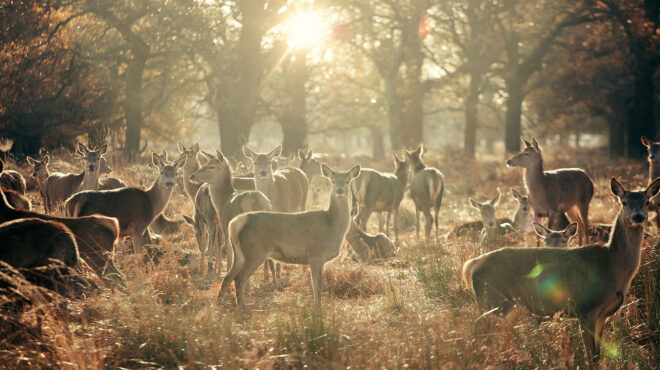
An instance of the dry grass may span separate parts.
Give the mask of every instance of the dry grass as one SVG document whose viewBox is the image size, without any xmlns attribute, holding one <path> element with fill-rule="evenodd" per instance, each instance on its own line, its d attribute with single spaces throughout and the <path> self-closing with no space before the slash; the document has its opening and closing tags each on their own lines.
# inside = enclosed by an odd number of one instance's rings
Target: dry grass
<svg viewBox="0 0 660 370">
<path fill-rule="evenodd" d="M 464 239 L 426 243 L 415 238 L 413 205 L 406 197 L 400 221 L 405 230 L 397 257 L 377 265 L 361 265 L 343 256 L 329 263 L 324 274 L 323 317 L 314 315 L 311 310 L 312 296 L 308 270 L 298 266 L 284 266 L 282 274 L 283 291 L 277 291 L 259 270 L 253 277 L 247 306 L 252 313 L 246 318 L 238 317 L 228 295 L 220 306 L 215 301 L 221 276 L 200 276 L 193 232 L 186 226 L 180 234 L 164 236 L 159 265 L 145 264 L 142 257 L 129 254 L 120 244 L 115 259 L 127 276 L 128 293 L 101 290 L 84 299 L 44 298 L 44 292 L 25 283 L 20 291 L 35 303 L 28 311 L 5 322 L 0 349 L 0 362 L 9 367 L 147 368 L 184 366 L 194 368 L 213 366 L 260 368 L 321 367 L 412 368 L 572 368 L 585 365 L 584 353 L 576 321 L 559 315 L 545 321 L 525 313 L 513 328 L 497 317 L 481 317 L 470 294 L 461 284 L 459 277 L 462 262 L 480 253 L 477 244 Z M 609 321 L 604 331 L 602 368 L 656 368 L 659 362 L 660 304 L 660 254 L 658 233 L 649 228 L 652 236 L 644 242 L 642 265 L 623 307 Z M 473 164 L 462 163 L 460 153 L 435 154 L 432 150 L 427 163 L 437 166 L 446 176 L 447 190 L 440 221 L 443 234 L 458 222 L 478 219 L 478 214 L 467 205 L 467 196 L 491 197 L 498 186 L 504 194 L 497 215 L 511 217 L 517 203 L 508 193 L 510 187 L 522 188 L 520 171 L 503 167 L 503 158 L 490 157 Z M 644 163 L 607 162 L 602 153 L 549 150 L 546 158 L 547 167 L 574 166 L 586 167 L 594 178 L 597 188 L 590 215 L 593 220 L 610 222 L 618 209 L 606 186 L 611 175 L 622 177 L 626 185 L 643 184 L 646 173 Z M 148 186 L 156 174 L 144 165 L 114 165 L 116 176 L 133 185 Z M 192 212 L 192 202 L 176 189 L 166 215 L 177 219 Z M 382 170 L 392 170 L 389 162 L 366 164 Z M 319 194 L 313 205 L 317 209 L 327 200 L 327 194 Z M 350 160 L 335 158 L 333 162 L 348 168 Z M 370 231 L 376 231 L 377 217 L 371 218 Z M 32 191 L 29 195 L 39 205 L 38 193 Z M 535 240 L 530 234 L 525 243 L 532 246 Z M 183 258 L 190 262 L 182 267 Z"/>
</svg>

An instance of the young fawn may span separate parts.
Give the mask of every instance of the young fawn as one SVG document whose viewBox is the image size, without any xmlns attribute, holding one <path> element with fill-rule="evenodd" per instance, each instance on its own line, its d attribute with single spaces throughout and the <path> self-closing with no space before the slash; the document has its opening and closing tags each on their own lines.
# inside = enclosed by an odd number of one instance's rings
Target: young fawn
<svg viewBox="0 0 660 370">
<path fill-rule="evenodd" d="M 395 248 L 391 240 L 384 233 L 379 233 L 374 235 L 366 233 L 359 228 L 357 224 L 359 216 L 359 205 L 355 205 L 351 211 L 352 219 L 348 230 L 346 234 L 346 240 L 353 250 L 361 262 L 365 263 L 373 259 L 382 260 L 394 256 Z"/>
<path fill-rule="evenodd" d="M 480 248 L 493 249 L 500 247 L 500 240 L 505 235 L 510 234 L 517 235 L 513 227 L 510 223 L 500 223 L 496 217 L 496 211 L 495 209 L 499 203 L 501 193 L 498 191 L 497 195 L 494 198 L 487 202 L 481 203 L 471 198 L 469 200 L 472 207 L 479 210 L 482 218 L 482 223 L 483 227 L 480 234 Z"/>
<path fill-rule="evenodd" d="M 400 204 L 403 198 L 405 188 L 407 184 L 408 170 L 408 163 L 400 160 L 394 152 L 393 157 L 395 165 L 395 173 L 381 173 L 372 169 L 362 169 L 359 176 L 351 183 L 351 192 L 353 196 L 354 207 L 358 204 L 361 212 L 358 216 L 358 225 L 366 230 L 367 224 L 370 216 L 372 212 L 379 212 L 379 231 L 383 232 L 382 212 L 387 212 L 386 223 L 386 235 L 389 235 L 390 227 L 390 219 L 393 215 L 393 224 L 395 239 L 398 243 L 398 233 L 397 218 Z"/>
<path fill-rule="evenodd" d="M 577 208 L 579 215 L 575 215 L 580 226 L 579 231 L 579 240 L 580 244 L 587 242 L 589 225 L 588 215 L 589 205 L 594 193 L 593 182 L 584 170 L 575 168 L 560 169 L 549 171 L 544 170 L 541 150 L 535 138 L 530 142 L 521 137 L 526 148 L 505 162 L 508 167 L 523 167 L 525 171 L 524 180 L 527 190 L 529 203 L 533 210 L 535 222 L 541 217 L 547 217 L 549 226 L 554 227 L 553 222 L 564 213 Z"/>
<path fill-rule="evenodd" d="M 559 248 L 566 248 L 571 238 L 577 233 L 577 229 L 578 225 L 575 222 L 568 225 L 565 229 L 557 231 L 551 230 L 540 224 L 536 222 L 533 222 L 533 227 L 536 234 L 544 240 L 546 247 Z"/>
<path fill-rule="evenodd" d="M 648 217 L 649 201 L 660 189 L 660 179 L 655 179 L 644 191 L 627 191 L 615 178 L 611 179 L 611 190 L 621 203 L 621 207 L 614 223 L 611 238 L 605 246 L 593 245 L 569 249 L 563 248 L 504 248 L 467 261 L 463 268 L 463 279 L 467 286 L 473 288 L 480 310 L 485 312 L 497 308 L 505 316 L 517 304 L 525 306 L 535 314 L 549 315 L 562 311 L 579 319 L 588 360 L 597 362 L 599 355 L 599 342 L 606 319 L 617 311 L 621 306 L 640 265 L 641 244 L 643 239 L 644 225 Z"/>
<path fill-rule="evenodd" d="M 44 220 L 60 222 L 71 230 L 74 235 L 79 249 L 80 257 L 84 259 L 101 279 L 107 284 L 123 286 L 124 282 L 122 276 L 113 263 L 114 245 L 117 240 L 119 232 L 119 225 L 116 219 L 98 215 L 72 218 L 51 216 L 34 212 L 14 209 L 8 204 L 4 193 L 0 192 L 0 223 L 23 218 L 36 218 Z"/>
<path fill-rule="evenodd" d="M 235 258 L 230 270 L 223 280 L 218 296 L 219 300 L 229 287 L 231 282 L 235 282 L 236 300 L 239 310 L 243 311 L 243 293 L 248 280 L 255 270 L 269 258 L 282 263 L 309 265 L 311 270 L 315 309 L 321 310 L 322 274 L 325 263 L 337 257 L 350 223 L 349 200 L 350 182 L 360 174 L 359 165 L 347 172 L 336 172 L 322 164 L 322 173 L 332 181 L 332 187 L 328 209 L 293 213 L 265 212 L 250 212 L 234 218 L 229 225 L 229 237 Z"/>
<path fill-rule="evenodd" d="M 221 152 L 217 151 L 215 157 L 209 157 L 204 153 L 202 154 L 208 157 L 208 162 L 197 171 L 190 176 L 190 180 L 194 182 L 207 183 L 209 186 L 209 193 L 213 207 L 219 218 L 220 229 L 222 238 L 222 249 L 214 251 L 211 244 L 207 244 L 207 249 L 210 249 L 210 254 L 217 253 L 216 257 L 218 261 L 216 269 L 220 271 L 220 264 L 221 250 L 228 250 L 227 237 L 228 224 L 235 217 L 243 213 L 248 212 L 267 210 L 272 210 L 271 203 L 267 197 L 262 193 L 258 191 L 252 191 L 238 192 L 234 187 L 232 181 L 232 169 L 226 158 Z M 232 253 L 228 253 L 228 266 L 230 266 L 232 258 L 234 257 Z M 210 242 L 215 238 L 210 237 Z M 277 287 L 277 279 L 275 283 Z"/>
<path fill-rule="evenodd" d="M 419 238 L 420 221 L 419 218 L 420 211 L 424 214 L 426 222 L 425 225 L 425 237 L 429 239 L 434 219 L 430 212 L 433 208 L 435 212 L 435 223 L 436 239 L 438 235 L 438 216 L 443 196 L 445 184 L 444 176 L 436 169 L 431 167 L 426 167 L 422 160 L 423 150 L 423 145 L 420 144 L 414 151 L 406 151 L 407 161 L 413 174 L 410 186 L 410 195 L 414 202 L 416 214 L 416 227 L 417 237 Z"/>
<path fill-rule="evenodd" d="M 65 207 L 68 216 L 72 217 L 99 214 L 115 218 L 119 221 L 120 229 L 120 236 L 131 236 L 136 254 L 142 251 L 143 241 L 142 237 L 147 228 L 164 209 L 169 201 L 175 182 L 176 175 L 184 166 L 187 157 L 178 158 L 173 164 L 164 162 L 158 154 L 152 153 L 152 164 L 160 171 L 159 175 L 150 188 L 146 190 L 130 187 L 101 191 L 83 191 L 72 196 L 66 201 Z"/>
</svg>

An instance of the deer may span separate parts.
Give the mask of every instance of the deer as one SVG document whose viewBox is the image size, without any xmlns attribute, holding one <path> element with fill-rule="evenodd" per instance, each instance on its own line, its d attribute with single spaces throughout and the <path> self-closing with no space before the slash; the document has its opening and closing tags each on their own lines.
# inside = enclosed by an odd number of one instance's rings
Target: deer
<svg viewBox="0 0 660 370">
<path fill-rule="evenodd" d="M 69 197 L 81 190 L 96 190 L 98 187 L 100 158 L 104 155 L 107 150 L 107 144 L 97 149 L 90 149 L 82 143 L 78 143 L 78 155 L 85 159 L 85 168 L 80 174 L 65 174 L 58 172 L 50 174 L 46 167 L 50 159 L 47 154 L 38 164 L 33 158 L 28 158 L 28 162 L 33 166 L 35 170 L 33 174 L 37 179 L 40 185 L 40 191 L 44 200 L 44 205 L 46 212 L 50 212 L 54 206 L 63 202 Z"/>
<path fill-rule="evenodd" d="M 548 171 L 544 170 L 541 150 L 535 137 L 530 142 L 520 137 L 525 146 L 523 150 L 506 161 L 507 167 L 524 167 L 524 182 L 527 190 L 529 204 L 533 209 L 534 221 L 538 221 L 540 217 L 547 217 L 549 227 L 553 227 L 555 220 L 566 212 L 577 210 L 575 217 L 579 224 L 579 244 L 588 243 L 589 220 L 588 219 L 589 205 L 594 193 L 594 186 L 592 180 L 584 170 L 576 168 L 567 168 Z"/>
<path fill-rule="evenodd" d="M 235 189 L 232 180 L 232 167 L 225 156 L 220 151 L 216 151 L 216 156 L 210 157 L 205 153 L 201 153 L 208 158 L 208 162 L 197 171 L 190 175 L 190 180 L 194 182 L 207 183 L 209 186 L 209 193 L 213 207 L 219 219 L 220 231 L 218 238 L 222 237 L 222 243 L 216 251 L 218 262 L 216 268 L 218 272 L 220 269 L 220 259 L 222 250 L 228 251 L 227 239 L 228 225 L 231 220 L 242 213 L 266 210 L 271 210 L 272 206 L 270 200 L 262 193 L 258 191 L 248 191 L 240 192 Z M 210 244 L 213 239 L 209 235 L 209 243 L 206 250 L 210 249 L 209 254 L 214 252 Z M 230 266 L 234 255 L 228 252 L 228 262 L 227 266 Z M 275 278 L 275 285 L 278 287 L 277 279 Z"/>
<path fill-rule="evenodd" d="M 172 163 L 166 163 L 157 153 L 152 153 L 152 163 L 159 170 L 159 175 L 148 190 L 131 187 L 109 190 L 97 191 L 93 190 L 83 191 L 73 195 L 65 202 L 65 208 L 68 216 L 73 217 L 98 214 L 116 218 L 119 222 L 121 237 L 130 236 L 136 253 L 141 253 L 144 242 L 142 238 L 147 228 L 164 209 L 169 201 L 175 182 L 176 175 L 184 167 L 187 157 L 183 156 Z"/>
<path fill-rule="evenodd" d="M 198 170 L 200 168 L 200 164 L 197 158 L 200 148 L 199 143 L 195 143 L 189 148 L 187 148 L 179 142 L 176 142 L 181 156 L 187 156 L 186 164 L 183 169 L 182 177 L 183 181 L 184 189 L 187 194 L 190 198 L 194 200 L 198 190 L 201 184 L 191 182 L 189 178 L 191 174 Z"/>
<path fill-rule="evenodd" d="M 21 195 L 24 195 L 26 191 L 26 181 L 24 177 L 18 172 L 13 170 L 9 170 L 5 169 L 5 163 L 0 159 L 0 189 L 10 190 L 14 191 Z"/>
<path fill-rule="evenodd" d="M 542 225 L 537 222 L 533 222 L 533 227 L 536 234 L 544 240 L 546 247 L 559 248 L 567 248 L 570 240 L 577 232 L 578 225 L 575 221 L 562 230 L 557 231 L 551 230 Z"/>
<path fill-rule="evenodd" d="M 211 259 L 213 255 L 219 248 L 218 237 L 219 225 L 215 209 L 212 202 L 210 193 L 209 184 L 204 183 L 200 186 L 194 199 L 195 203 L 194 213 L 192 217 L 184 215 L 183 217 L 186 222 L 193 227 L 196 239 L 201 256 L 200 261 L 200 271 L 204 272 L 204 262 L 207 254 L 209 256 L 208 269 L 213 272 L 213 263 Z M 218 252 L 217 263 L 220 264 L 221 256 Z"/>
<path fill-rule="evenodd" d="M 410 193 L 415 205 L 417 238 L 419 238 L 420 222 L 420 212 L 424 214 L 426 222 L 425 225 L 425 237 L 429 239 L 432 227 L 435 222 L 435 226 L 436 240 L 438 236 L 438 216 L 442 201 L 445 185 L 445 180 L 443 174 L 435 168 L 426 166 L 423 162 L 422 157 L 424 151 L 422 143 L 414 151 L 406 151 L 406 158 L 412 174 L 412 178 L 410 186 Z M 435 212 L 435 221 L 431 213 L 432 208 Z"/>
<path fill-rule="evenodd" d="M 109 176 L 104 177 L 100 177 L 99 180 L 97 189 L 87 189 L 90 190 L 109 190 L 121 188 L 127 186 L 123 181 L 117 178 Z M 100 175 L 112 173 L 112 168 L 108 164 L 106 158 L 102 156 L 99 162 L 99 173 Z"/>
<path fill-rule="evenodd" d="M 660 177 L 660 142 L 655 142 L 651 140 L 645 136 L 642 136 L 641 139 L 642 144 L 646 147 L 648 152 L 649 172 L 649 181 L 653 181 L 655 178 Z M 660 228 L 660 199 L 656 198 L 652 199 L 650 209 L 656 213 L 656 225 Z"/>
<path fill-rule="evenodd" d="M 351 215 L 351 222 L 348 230 L 346 234 L 346 240 L 353 250 L 361 262 L 365 263 L 373 258 L 378 259 L 386 259 L 394 256 L 395 248 L 391 240 L 384 233 L 379 233 L 374 235 L 366 233 L 358 227 L 359 215 L 359 204 L 352 208 Z"/>
<path fill-rule="evenodd" d="M 606 245 L 591 245 L 574 248 L 503 248 L 469 260 L 463 266 L 462 275 L 464 282 L 475 293 L 479 309 L 484 312 L 496 308 L 503 316 L 511 312 L 515 304 L 525 306 L 532 312 L 547 316 L 562 311 L 579 320 L 588 360 L 595 363 L 599 358 L 600 338 L 606 319 L 620 308 L 640 265 L 641 246 L 644 234 L 644 225 L 647 220 L 650 200 L 660 191 L 660 179 L 656 179 L 644 190 L 628 191 L 613 177 L 610 189 L 620 203 L 620 209 L 615 219 L 609 241 Z M 554 281 L 553 287 L 548 287 L 547 281 Z"/>
<path fill-rule="evenodd" d="M 319 313 L 321 309 L 322 275 L 325 263 L 337 257 L 350 223 L 349 199 L 350 183 L 361 173 L 359 165 L 346 172 L 336 171 L 322 163 L 322 174 L 331 180 L 332 186 L 328 207 L 323 210 L 316 210 L 293 213 L 269 212 L 265 211 L 245 213 L 233 219 L 229 224 L 228 237 L 235 257 L 230 270 L 223 280 L 218 295 L 219 302 L 231 283 L 235 282 L 235 296 L 238 309 L 244 313 L 243 296 L 248 280 L 255 270 L 269 258 L 282 263 L 305 265 L 310 266 L 315 308 Z"/>
<path fill-rule="evenodd" d="M 9 190 L 1 189 L 7 199 L 9 204 L 14 208 L 21 210 L 25 210 L 29 211 L 32 207 L 31 202 L 28 198 L 13 190 Z"/>
<path fill-rule="evenodd" d="M 313 158 L 313 154 L 310 148 L 305 154 L 305 151 L 299 148 L 298 155 L 300 159 L 300 163 L 298 168 L 304 172 L 307 176 L 310 183 L 317 177 L 322 177 L 320 163 L 317 159 Z"/>
<path fill-rule="evenodd" d="M 471 198 L 469 200 L 470 205 L 474 208 L 479 210 L 482 218 L 482 223 L 483 227 L 480 233 L 480 247 L 482 248 L 491 249 L 499 247 L 502 237 L 506 235 L 517 235 L 517 234 L 513 226 L 509 223 L 501 223 L 497 221 L 495 209 L 499 203 L 501 194 L 498 189 L 497 195 L 489 201 L 481 203 Z"/>
<path fill-rule="evenodd" d="M 528 197 L 523 195 L 515 189 L 511 187 L 511 193 L 518 203 L 518 206 L 514 215 L 512 226 L 518 231 L 526 231 L 529 227 L 529 216 L 530 212 Z"/>
<path fill-rule="evenodd" d="M 389 226 L 391 217 L 393 214 L 393 225 L 395 240 L 398 244 L 398 232 L 397 219 L 399 207 L 402 200 L 407 183 L 408 171 L 408 163 L 399 159 L 394 152 L 393 157 L 395 165 L 395 173 L 381 173 L 373 169 L 365 168 L 362 169 L 359 177 L 354 180 L 351 185 L 351 191 L 353 198 L 353 203 L 360 206 L 361 213 L 358 217 L 358 225 L 366 230 L 367 223 L 372 212 L 379 212 L 379 231 L 383 232 L 382 212 L 387 212 L 386 223 L 386 235 L 390 234 Z"/>
<path fill-rule="evenodd" d="M 119 222 L 114 218 L 97 215 L 71 218 L 53 216 L 30 211 L 19 210 L 10 206 L 4 194 L 0 191 L 0 223 L 25 218 L 37 218 L 42 220 L 59 222 L 69 228 L 75 237 L 76 244 L 78 245 L 80 257 L 85 260 L 103 282 L 110 286 L 123 287 L 124 283 L 122 275 L 113 263 L 114 246 L 119 235 Z"/>
</svg>

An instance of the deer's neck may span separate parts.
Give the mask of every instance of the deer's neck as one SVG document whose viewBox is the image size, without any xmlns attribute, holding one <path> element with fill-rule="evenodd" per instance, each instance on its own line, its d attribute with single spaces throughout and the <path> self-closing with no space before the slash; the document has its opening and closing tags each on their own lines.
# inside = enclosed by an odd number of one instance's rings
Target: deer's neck
<svg viewBox="0 0 660 370">
<path fill-rule="evenodd" d="M 406 185 L 407 185 L 408 175 L 407 171 L 403 170 L 404 171 L 397 171 L 395 175 L 401 189 L 405 189 Z"/>
<path fill-rule="evenodd" d="M 152 206 L 152 217 L 154 217 L 162 212 L 166 206 L 170 198 L 173 189 L 167 189 L 160 181 L 160 175 L 146 192 Z"/>
<path fill-rule="evenodd" d="M 521 228 L 527 228 L 528 213 L 523 211 L 522 207 L 518 207 L 518 208 L 514 216 L 514 222 L 516 223 L 516 227 Z"/>
<path fill-rule="evenodd" d="M 229 201 L 236 192 L 231 180 L 231 174 L 230 174 L 223 177 L 222 180 L 216 183 L 209 183 L 209 189 L 210 193 L 212 202 L 219 213 L 224 209 L 225 204 Z"/>
<path fill-rule="evenodd" d="M 336 231 L 336 235 L 341 235 L 342 239 L 348 230 L 350 222 L 350 215 L 348 198 L 346 195 L 343 199 L 339 199 L 333 194 L 330 199 L 330 203 L 328 208 L 326 211 L 329 217 L 328 219 L 330 224 Z"/>
<path fill-rule="evenodd" d="M 545 182 L 545 175 L 542 162 L 538 163 L 538 164 L 525 169 L 525 182 L 528 192 L 530 198 L 539 200 L 540 192 L 544 192 Z"/>
<path fill-rule="evenodd" d="M 92 174 L 85 170 L 81 190 L 98 190 L 99 171 L 96 171 Z"/>
<path fill-rule="evenodd" d="M 656 178 L 660 176 L 660 162 L 655 162 L 649 159 L 649 180 L 652 181 Z"/>
<path fill-rule="evenodd" d="M 189 176 L 193 173 L 199 170 L 200 167 L 199 162 L 196 157 L 192 157 L 188 156 L 185 165 L 183 169 L 183 175 L 187 182 L 189 182 Z"/>
<path fill-rule="evenodd" d="M 269 176 L 271 177 L 266 177 L 256 176 L 256 173 L 254 178 L 255 184 L 255 189 L 262 192 L 263 193 L 269 198 L 271 198 L 271 193 L 272 189 L 274 186 L 275 182 L 274 175 Z"/>
<path fill-rule="evenodd" d="M 413 167 L 413 173 L 416 174 L 421 171 L 426 167 L 424 163 L 420 160 L 419 162 L 415 163 L 415 165 Z"/>
<path fill-rule="evenodd" d="M 643 238 L 643 227 L 635 228 L 627 227 L 622 219 L 621 213 L 619 214 L 613 228 L 609 244 L 609 260 L 617 290 L 621 290 L 625 293 L 628 289 L 632 280 L 638 269 L 640 264 L 641 245 Z"/>
<path fill-rule="evenodd" d="M 79 174 L 77 174 L 73 175 L 72 180 L 73 178 L 72 184 L 72 188 L 77 192 L 78 189 L 80 189 L 84 179 L 86 171 L 84 170 Z"/>
</svg>

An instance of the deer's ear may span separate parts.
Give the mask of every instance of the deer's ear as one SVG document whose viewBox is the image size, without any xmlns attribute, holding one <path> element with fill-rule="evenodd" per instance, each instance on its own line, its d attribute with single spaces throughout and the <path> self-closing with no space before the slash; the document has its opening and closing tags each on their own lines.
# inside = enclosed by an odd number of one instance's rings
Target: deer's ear
<svg viewBox="0 0 660 370">
<path fill-rule="evenodd" d="M 44 164 L 48 164 L 50 162 L 50 158 L 48 154 L 46 154 L 43 158 L 42 160 Z"/>
<path fill-rule="evenodd" d="M 177 142 L 177 145 L 178 149 L 180 152 L 181 153 L 185 152 L 185 146 L 184 146 L 179 142 Z"/>
<path fill-rule="evenodd" d="M 349 174 L 353 180 L 359 176 L 361 169 L 360 165 L 356 165 L 356 166 L 352 168 L 349 172 Z"/>
<path fill-rule="evenodd" d="M 88 148 L 83 144 L 82 143 L 78 143 L 77 148 L 78 148 L 78 152 L 84 156 L 89 152 Z"/>
<path fill-rule="evenodd" d="M 268 158 L 271 160 L 280 156 L 282 151 L 282 145 L 278 145 L 278 146 L 268 153 Z"/>
<path fill-rule="evenodd" d="M 256 155 L 254 151 L 250 149 L 247 145 L 243 145 L 242 150 L 244 155 L 248 158 L 252 160 L 256 157 Z"/>
<path fill-rule="evenodd" d="M 107 144 L 102 145 L 98 151 L 100 155 L 104 155 L 107 151 Z"/>
<path fill-rule="evenodd" d="M 152 152 L 152 161 L 153 165 L 159 169 L 163 166 L 163 163 L 161 157 L 156 153 Z"/>
<path fill-rule="evenodd" d="M 563 234 L 568 237 L 572 237 L 576 235 L 578 226 L 579 225 L 575 222 L 574 222 L 570 224 L 564 229 Z"/>
<path fill-rule="evenodd" d="M 225 161 L 225 157 L 223 153 L 220 151 L 216 149 L 216 158 L 221 161 Z"/>
<path fill-rule="evenodd" d="M 538 143 L 535 137 L 532 137 L 532 144 L 535 150 L 540 151 L 540 148 Z"/>
<path fill-rule="evenodd" d="M 533 223 L 533 227 L 536 234 L 544 238 L 548 236 L 551 232 L 549 229 L 535 221 Z"/>
<path fill-rule="evenodd" d="M 179 171 L 184 167 L 187 160 L 187 155 L 182 155 L 173 163 L 175 164 L 173 164 L 177 171 Z"/>
<path fill-rule="evenodd" d="M 298 151 L 298 155 L 301 160 L 306 159 L 307 159 L 305 153 L 301 150 L 303 149 L 299 149 Z"/>
<path fill-rule="evenodd" d="M 660 177 L 658 177 L 648 186 L 645 192 L 647 197 L 649 199 L 655 196 L 660 190 Z"/>
<path fill-rule="evenodd" d="M 496 207 L 499 203 L 501 194 L 499 190 L 496 196 L 490 201 L 490 204 L 494 207 Z"/>
<path fill-rule="evenodd" d="M 523 137 L 521 135 L 521 140 L 525 146 L 527 148 L 532 146 L 532 144 Z"/>
<path fill-rule="evenodd" d="M 328 166 L 324 164 L 321 164 L 321 169 L 322 173 L 325 177 L 332 178 L 333 174 L 334 176 L 334 171 Z"/>
<path fill-rule="evenodd" d="M 611 180 L 611 190 L 613 194 L 619 198 L 622 198 L 625 194 L 625 190 L 621 184 L 613 177 Z M 650 187 L 650 184 L 648 189 L 647 187 L 647 194 Z"/>
<path fill-rule="evenodd" d="M 192 147 L 192 151 L 196 153 L 198 152 L 200 148 L 199 143 L 195 143 Z"/>
<path fill-rule="evenodd" d="M 649 137 L 643 136 L 641 138 L 641 142 L 644 146 L 648 148 L 652 146 L 653 142 L 653 141 L 648 138 Z"/>
<path fill-rule="evenodd" d="M 27 163 L 33 166 L 35 165 L 35 161 L 32 157 L 28 156 L 26 159 Z"/>
<path fill-rule="evenodd" d="M 482 204 L 471 198 L 469 200 L 470 205 L 474 208 L 479 209 L 481 209 Z"/>
</svg>

